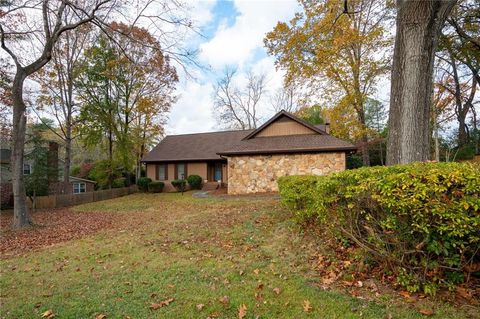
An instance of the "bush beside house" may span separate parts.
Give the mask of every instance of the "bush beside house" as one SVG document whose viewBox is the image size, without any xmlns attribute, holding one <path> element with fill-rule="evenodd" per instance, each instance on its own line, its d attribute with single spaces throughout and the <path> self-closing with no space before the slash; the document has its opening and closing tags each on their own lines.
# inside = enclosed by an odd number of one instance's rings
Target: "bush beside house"
<svg viewBox="0 0 480 319">
<path fill-rule="evenodd" d="M 190 175 L 187 177 L 187 181 L 189 185 L 192 189 L 201 189 L 203 180 L 201 176 L 197 175 Z"/>
<path fill-rule="evenodd" d="M 186 189 L 185 188 L 187 181 L 185 180 L 180 179 L 176 179 L 171 181 L 172 186 L 174 186 L 177 191 L 181 191 Z"/>
<path fill-rule="evenodd" d="M 148 191 L 148 186 L 152 181 L 153 180 L 147 177 L 139 177 L 137 181 L 137 185 L 139 189 L 139 190 L 144 192 Z"/>
<path fill-rule="evenodd" d="M 154 193 L 158 193 L 162 192 L 163 189 L 165 185 L 163 182 L 150 182 L 148 185 L 148 191 Z"/>
<path fill-rule="evenodd" d="M 366 254 L 377 262 L 387 265 L 397 276 L 397 281 L 411 292 L 421 290 L 425 293 L 432 294 L 440 287 L 450 287 L 464 281 L 470 265 L 480 263 L 480 256 L 477 251 L 480 244 L 480 166 L 469 163 L 416 163 L 416 164 L 355 169 L 321 177 L 307 176 L 295 176 L 283 177 L 278 181 L 282 203 L 294 211 L 299 221 L 313 221 L 330 229 L 337 238 L 346 239 L 364 250 Z"/>
</svg>

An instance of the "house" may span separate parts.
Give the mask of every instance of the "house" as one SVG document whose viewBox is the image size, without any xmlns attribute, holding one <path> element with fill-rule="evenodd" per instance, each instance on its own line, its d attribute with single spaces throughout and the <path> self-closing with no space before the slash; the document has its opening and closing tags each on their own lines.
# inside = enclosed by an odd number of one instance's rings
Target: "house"
<svg viewBox="0 0 480 319">
<path fill-rule="evenodd" d="M 328 125 L 314 126 L 285 111 L 281 111 L 255 130 L 222 131 L 216 132 L 167 136 L 141 160 L 146 166 L 147 177 L 157 181 L 165 181 L 165 191 L 174 190 L 169 181 L 176 179 L 181 179 L 193 174 L 200 175 L 207 185 L 220 183 L 228 188 L 228 194 L 241 194 L 278 191 L 277 179 L 282 176 L 289 175 L 321 175 L 346 169 L 346 153 L 355 151 L 356 147 L 348 142 L 334 137 L 328 134 Z"/>
<path fill-rule="evenodd" d="M 94 191 L 96 182 L 72 176 L 69 176 L 69 185 L 66 187 L 63 179 L 61 167 L 59 167 L 58 150 L 58 143 L 51 141 L 48 144 L 48 153 L 47 160 L 49 168 L 51 168 L 51 172 L 49 175 L 49 185 L 48 194 L 66 194 L 70 193 L 77 194 Z M 2 147 L 0 149 L 0 205 L 3 207 L 11 207 L 13 203 L 12 174 L 11 169 L 11 151 L 8 143 L 2 143 Z M 27 155 L 24 159 L 23 172 L 25 178 L 33 172 L 35 164 Z M 26 152 L 27 153 L 32 151 L 27 149 Z"/>
</svg>

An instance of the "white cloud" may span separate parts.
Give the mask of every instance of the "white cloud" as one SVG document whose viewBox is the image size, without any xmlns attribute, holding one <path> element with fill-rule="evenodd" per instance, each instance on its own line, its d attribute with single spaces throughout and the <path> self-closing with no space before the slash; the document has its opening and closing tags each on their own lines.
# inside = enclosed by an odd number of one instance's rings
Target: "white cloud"
<svg viewBox="0 0 480 319">
<path fill-rule="evenodd" d="M 239 14 L 236 18 L 233 25 L 229 26 L 226 21 L 220 24 L 212 38 L 200 44 L 200 61 L 212 66 L 216 76 L 220 76 L 225 66 L 238 66 L 238 84 L 242 83 L 248 70 L 266 73 L 268 81 L 268 94 L 273 93 L 276 89 L 282 86 L 283 72 L 275 70 L 274 59 L 263 54 L 263 38 L 268 31 L 272 30 L 278 21 L 286 21 L 292 17 L 298 5 L 296 1 L 241 1 L 237 0 L 234 4 Z M 173 107 L 166 130 L 167 134 L 180 134 L 212 131 L 219 130 L 213 112 L 213 86 L 215 82 L 214 76 L 205 72 L 195 72 L 200 80 L 187 79 L 180 84 L 179 93 L 181 97 Z M 212 10 L 214 7 L 213 2 L 205 2 L 201 1 L 195 3 L 195 14 L 203 26 L 207 26 L 214 19 Z M 263 121 L 267 120 L 273 113 L 268 95 L 265 95 L 259 107 L 259 113 Z"/>
<path fill-rule="evenodd" d="M 216 69 L 220 69 L 227 65 L 238 65 L 242 66 L 252 57 L 256 48 L 263 47 L 263 38 L 268 31 L 272 30 L 278 21 L 282 21 L 292 18 L 298 3 L 294 1 L 238 1 L 233 2 L 239 13 L 233 25 L 229 27 L 226 23 L 222 23 L 211 40 L 201 45 L 201 51 L 200 58 L 207 63 Z"/>
<path fill-rule="evenodd" d="M 180 97 L 179 99 L 172 109 L 166 131 L 167 135 L 190 133 L 205 132 L 214 130 L 215 120 L 212 115 L 212 86 L 209 82 L 201 84 L 193 81 L 188 81 L 179 90 Z"/>
</svg>

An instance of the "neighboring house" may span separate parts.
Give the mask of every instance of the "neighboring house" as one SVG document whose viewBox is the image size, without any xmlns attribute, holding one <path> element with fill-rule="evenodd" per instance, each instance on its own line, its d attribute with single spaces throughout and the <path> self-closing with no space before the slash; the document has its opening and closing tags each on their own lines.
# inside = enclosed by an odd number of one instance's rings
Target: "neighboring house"
<svg viewBox="0 0 480 319">
<path fill-rule="evenodd" d="M 289 175 L 321 175 L 346 169 L 346 153 L 355 151 L 356 147 L 348 142 L 334 137 L 328 134 L 328 125 L 313 126 L 285 111 L 281 111 L 257 129 L 253 130 L 230 131 L 166 136 L 152 151 L 145 155 L 142 160 L 146 165 L 147 176 L 153 180 L 170 182 L 172 180 L 186 177 L 193 174 L 200 175 L 208 185 L 219 181 L 228 187 L 228 194 L 239 194 L 278 191 L 277 179 L 282 176 Z M 169 191 L 174 190 L 170 183 L 166 183 L 165 190 Z"/>
<path fill-rule="evenodd" d="M 48 142 L 48 159 L 49 167 L 54 168 L 54 172 L 49 183 L 49 194 L 67 194 L 71 193 L 75 194 L 94 191 L 96 182 L 89 180 L 71 176 L 69 178 L 69 183 L 68 188 L 64 186 L 62 173 L 63 171 L 59 165 L 61 163 L 58 158 L 58 144 L 55 142 Z M 12 179 L 11 164 L 11 151 L 4 142 L 0 151 L 0 205 L 11 206 L 13 201 Z M 30 158 L 26 157 L 24 159 L 23 174 L 26 176 L 30 175 L 34 169 L 34 164 Z M 26 154 L 32 151 L 27 149 Z"/>
</svg>

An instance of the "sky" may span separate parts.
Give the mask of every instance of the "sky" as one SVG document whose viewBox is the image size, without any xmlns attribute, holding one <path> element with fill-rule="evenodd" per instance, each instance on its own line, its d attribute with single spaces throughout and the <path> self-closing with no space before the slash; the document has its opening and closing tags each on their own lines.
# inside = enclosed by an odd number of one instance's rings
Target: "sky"
<svg viewBox="0 0 480 319">
<path fill-rule="evenodd" d="M 235 0 L 231 1 L 217 0 L 213 1 L 196 1 L 191 4 L 192 17 L 200 31 L 201 35 L 193 35 L 186 41 L 188 45 L 199 50 L 198 57 L 198 62 L 206 67 L 193 70 L 194 78 L 183 76 L 180 81 L 177 91 L 179 98 L 176 104 L 172 107 L 166 129 L 167 135 L 176 134 L 215 131 L 219 126 L 214 116 L 213 103 L 213 89 L 216 82 L 221 76 L 225 68 L 237 68 L 239 82 L 249 70 L 266 73 L 268 81 L 268 93 L 272 93 L 282 86 L 283 72 L 275 69 L 273 57 L 267 55 L 263 42 L 266 33 L 272 30 L 278 21 L 287 21 L 291 19 L 298 8 L 298 2 L 289 0 L 265 0 L 257 1 Z M 268 96 L 266 96 L 260 106 L 260 113 L 263 120 L 267 119 L 275 113 L 270 105 Z"/>
</svg>

